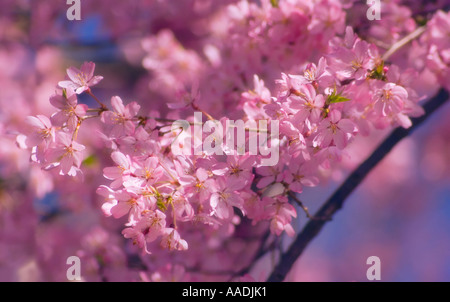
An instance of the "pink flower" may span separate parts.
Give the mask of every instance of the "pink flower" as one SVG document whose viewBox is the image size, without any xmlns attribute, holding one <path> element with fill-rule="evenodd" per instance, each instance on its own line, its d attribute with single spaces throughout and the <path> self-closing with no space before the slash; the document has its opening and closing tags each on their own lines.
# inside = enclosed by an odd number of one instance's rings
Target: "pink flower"
<svg viewBox="0 0 450 302">
<path fill-rule="evenodd" d="M 324 87 L 332 86 L 333 82 L 333 78 L 327 69 L 327 63 L 325 57 L 320 57 L 317 67 L 313 62 L 309 64 L 305 67 L 303 76 L 305 83 L 311 84 L 316 90 L 319 86 Z"/>
<path fill-rule="evenodd" d="M 293 122 L 296 124 L 302 123 L 307 119 L 314 123 L 319 121 L 321 117 L 322 110 L 325 103 L 325 100 L 322 94 L 316 94 L 316 89 L 310 84 L 306 84 L 301 86 L 301 87 L 296 95 L 290 95 L 289 99 L 292 109 L 299 109 L 297 113 L 294 115 Z"/>
<path fill-rule="evenodd" d="M 188 198 L 192 198 L 197 201 L 202 202 L 208 200 L 216 187 L 216 183 L 214 179 L 209 178 L 208 172 L 203 168 L 198 168 L 195 172 L 191 172 L 196 176 L 185 174 L 181 169 L 180 171 L 181 166 L 177 164 L 176 166 L 177 172 L 179 176 L 178 180 L 183 187 L 183 190 Z"/>
<path fill-rule="evenodd" d="M 292 205 L 288 203 L 288 199 L 284 196 L 278 196 L 274 197 L 263 197 L 262 203 L 266 205 L 266 211 L 270 218 L 272 217 L 270 224 L 270 231 L 278 236 L 285 230 L 287 235 L 292 237 L 295 233 L 295 232 L 290 223 L 291 223 L 292 217 L 298 217 L 295 209 Z"/>
<path fill-rule="evenodd" d="M 78 119 L 82 117 L 86 114 L 87 106 L 83 104 L 77 104 L 77 97 L 75 93 L 71 90 L 66 90 L 65 94 L 55 94 L 50 97 L 50 102 L 52 105 L 60 110 L 52 115 L 51 119 L 55 125 L 61 126 L 67 123 L 68 129 L 72 131 L 76 129 L 78 123 Z"/>
<path fill-rule="evenodd" d="M 270 225 L 270 230 L 272 234 L 276 234 L 279 237 L 284 230 L 288 236 L 293 237 L 295 234 L 295 232 L 290 223 L 291 222 L 288 222 L 280 216 L 277 215 L 271 220 Z"/>
<path fill-rule="evenodd" d="M 114 140 L 119 144 L 121 152 L 127 153 L 131 156 L 145 156 L 157 153 L 161 146 L 157 143 L 157 136 L 159 132 L 154 130 L 150 135 L 144 127 L 137 127 L 132 135 L 124 136 Z"/>
<path fill-rule="evenodd" d="M 161 241 L 161 247 L 166 248 L 170 251 L 175 250 L 186 250 L 188 249 L 188 245 L 186 241 L 182 239 L 181 238 L 177 230 L 176 230 L 172 228 L 165 228 L 162 232 L 163 237 Z"/>
<path fill-rule="evenodd" d="M 155 240 L 162 235 L 166 225 L 166 215 L 162 212 L 158 210 L 154 211 L 149 211 L 145 212 L 141 218 L 134 227 L 124 229 L 122 232 L 125 238 L 133 238 L 133 244 L 137 244 L 139 247 L 144 248 L 147 253 L 151 253 L 147 249 L 146 242 L 151 242 Z"/>
<path fill-rule="evenodd" d="M 129 220 L 128 225 L 134 225 L 139 218 L 142 210 L 144 210 L 138 199 L 139 196 L 135 193 L 124 190 L 120 190 L 114 193 L 114 198 L 108 202 L 112 205 L 109 210 L 110 214 L 115 218 L 119 218 L 125 215 L 129 214 Z M 107 210 L 106 206 L 101 208 L 104 210 Z M 108 214 L 107 211 L 104 213 Z"/>
<path fill-rule="evenodd" d="M 405 88 L 402 87 L 393 83 L 387 83 L 374 94 L 374 109 L 379 115 L 386 116 L 392 114 L 390 113 L 396 114 L 400 113 L 403 109 L 404 105 L 408 98 L 408 93 Z"/>
<path fill-rule="evenodd" d="M 254 75 L 253 82 L 254 80 L 254 89 L 248 91 L 241 94 L 241 101 L 242 107 L 244 111 L 248 118 L 254 120 L 258 120 L 268 118 L 262 109 L 262 105 L 270 103 L 271 99 L 271 94 L 268 88 L 264 86 L 264 81 L 260 79 L 257 75 Z"/>
<path fill-rule="evenodd" d="M 111 184 L 111 188 L 116 189 L 120 187 L 126 179 L 130 176 L 131 172 L 131 161 L 129 157 L 118 151 L 116 151 L 111 154 L 111 157 L 118 166 L 111 167 L 107 167 L 103 169 L 103 174 L 106 179 L 113 180 Z"/>
<path fill-rule="evenodd" d="M 48 149 L 45 155 L 46 159 L 50 162 L 58 162 L 60 167 L 60 172 L 64 175 L 70 174 L 68 175 L 76 174 L 75 168 L 79 168 L 83 159 L 83 151 L 85 148 L 84 146 L 72 140 L 71 135 L 62 132 L 58 132 L 56 136 L 56 145 L 50 149 Z"/>
<path fill-rule="evenodd" d="M 282 79 L 276 80 L 278 87 L 279 92 L 277 97 L 282 99 L 288 97 L 292 94 L 296 94 L 300 88 L 305 82 L 305 80 L 302 76 L 296 75 L 288 75 L 284 73 L 282 73 Z"/>
<path fill-rule="evenodd" d="M 123 236 L 126 238 L 132 239 L 133 245 L 137 245 L 140 248 L 144 250 L 147 254 L 152 254 L 150 253 L 152 252 L 148 251 L 147 244 L 144 232 L 147 229 L 142 229 L 137 226 L 136 227 L 132 227 L 126 228 L 122 231 Z"/>
<path fill-rule="evenodd" d="M 227 155 L 227 163 L 217 163 L 212 167 L 212 171 L 215 175 L 224 176 L 231 178 L 236 181 L 241 182 L 245 185 L 249 184 L 253 179 L 252 169 L 255 164 L 255 157 L 251 155 L 248 154 L 244 155 Z"/>
<path fill-rule="evenodd" d="M 318 127 L 317 133 L 313 141 L 313 147 L 319 147 L 324 148 L 329 146 L 333 142 L 339 149 L 343 149 L 347 144 L 349 139 L 352 135 L 355 130 L 355 125 L 351 120 L 347 119 L 341 119 L 341 112 L 337 110 L 332 110 L 329 114 L 329 116 L 320 123 Z"/>
<path fill-rule="evenodd" d="M 116 138 L 120 137 L 125 134 L 132 134 L 135 128 L 134 124 L 132 120 L 137 114 L 140 108 L 140 106 L 135 102 L 133 102 L 125 106 L 124 106 L 121 98 L 117 96 L 113 96 L 111 99 L 111 104 L 114 110 L 115 111 L 106 111 L 102 113 L 101 119 L 105 124 L 114 125 L 109 136 Z"/>
<path fill-rule="evenodd" d="M 354 45 L 353 49 L 341 48 L 334 53 L 328 56 L 331 62 L 329 66 L 331 70 L 335 73 L 337 77 L 341 80 L 353 78 L 356 80 L 362 80 L 366 77 L 368 70 L 372 70 L 374 67 L 374 60 L 371 55 L 372 53 L 370 45 L 366 42 L 358 39 Z"/>
<path fill-rule="evenodd" d="M 243 98 L 248 101 L 262 101 L 265 103 L 269 103 L 271 98 L 271 94 L 269 89 L 265 86 L 264 81 L 261 79 L 255 74 L 253 77 L 253 82 L 254 88 L 253 90 L 242 93 L 242 98 Z"/>
<path fill-rule="evenodd" d="M 195 214 L 194 209 L 192 206 L 181 193 L 177 192 L 176 192 L 172 202 L 173 202 L 174 209 L 177 221 L 189 221 L 193 219 Z"/>
<path fill-rule="evenodd" d="M 210 204 L 216 216 L 221 219 L 228 219 L 233 217 L 233 206 L 239 208 L 244 214 L 243 204 L 243 200 L 240 196 L 236 191 L 242 189 L 245 185 L 237 179 L 232 180 L 232 179 L 221 177 L 217 179 L 217 183 L 218 187 L 215 189 L 213 194 L 211 195 Z"/>
<path fill-rule="evenodd" d="M 303 122 L 296 122 L 295 115 L 290 119 L 293 121 L 285 121 L 281 122 L 279 127 L 280 133 L 289 141 L 288 147 L 288 151 L 289 155 L 296 157 L 301 154 L 304 158 L 309 158 L 309 154 L 306 150 L 306 141 L 303 133 L 311 127 L 311 124 L 308 119 Z M 293 126 L 295 122 L 296 126 Z"/>
<path fill-rule="evenodd" d="M 47 145 L 55 140 L 55 130 L 52 126 L 51 122 L 46 116 L 42 115 L 37 115 L 36 117 L 32 116 L 28 116 L 25 120 L 27 124 L 29 124 L 32 128 L 32 132 L 26 137 L 25 142 L 25 146 L 30 147 L 37 146 L 43 142 Z"/>
<path fill-rule="evenodd" d="M 284 173 L 284 181 L 289 185 L 289 189 L 300 194 L 303 190 L 303 186 L 307 186 L 311 187 L 315 186 L 319 183 L 319 179 L 315 175 L 313 167 L 315 167 L 311 164 L 303 163 L 299 163 L 297 159 L 297 161 L 290 161 L 288 169 Z"/>
<path fill-rule="evenodd" d="M 80 94 L 100 82 L 104 78 L 101 76 L 94 76 L 95 63 L 91 62 L 84 62 L 81 67 L 81 70 L 74 67 L 67 68 L 67 74 L 70 80 L 66 81 L 61 81 L 57 84 L 63 88 L 70 89 L 74 90 L 76 94 Z"/>
<path fill-rule="evenodd" d="M 154 211 L 146 211 L 141 218 L 136 224 L 135 226 L 124 229 L 122 232 L 125 238 L 130 238 L 133 240 L 133 244 L 143 249 L 146 253 L 150 254 L 147 248 L 147 242 L 151 242 L 155 240 L 162 235 L 166 225 L 166 215 L 162 212 L 158 210 Z"/>
<path fill-rule="evenodd" d="M 157 181 L 164 175 L 164 170 L 159 163 L 159 161 L 157 157 L 148 157 L 143 164 L 142 167 L 136 169 L 135 174 L 137 176 L 141 178 L 142 180 L 142 186 L 149 186 L 153 185 Z"/>
<path fill-rule="evenodd" d="M 262 189 L 275 182 L 279 182 L 282 180 L 283 174 L 282 176 L 282 171 L 285 165 L 285 163 L 281 161 L 276 165 L 272 166 L 264 166 L 256 168 L 256 170 L 257 174 L 261 176 L 257 184 L 257 188 L 258 188 Z"/>
</svg>

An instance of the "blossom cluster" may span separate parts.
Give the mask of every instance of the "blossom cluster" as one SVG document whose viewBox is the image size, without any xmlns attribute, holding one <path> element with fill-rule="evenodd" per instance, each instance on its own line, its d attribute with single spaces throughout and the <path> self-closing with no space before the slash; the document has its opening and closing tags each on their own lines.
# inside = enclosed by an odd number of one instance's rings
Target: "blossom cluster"
<svg viewBox="0 0 450 302">
<path fill-rule="evenodd" d="M 277 140 L 269 138 L 271 144 L 279 144 L 279 162 L 269 167 L 260 165 L 261 155 L 224 152 L 224 157 L 205 153 L 198 155 L 175 155 L 170 152 L 171 143 L 178 134 L 176 129 L 167 130 L 170 119 L 140 115 L 140 105 L 134 101 L 126 105 L 119 96 L 111 97 L 111 110 L 95 97 L 91 88 L 103 78 L 94 74 L 94 62 L 85 62 L 79 71 L 75 66 L 67 70 L 68 80 L 59 82 L 60 89 L 50 99 L 51 104 L 58 109 L 50 118 L 40 115 L 28 118 L 32 131 L 30 135 L 20 137 L 24 145 L 33 149 L 32 159 L 46 169 L 59 168 L 60 174 L 77 175 L 83 158 L 84 146 L 76 142 L 78 129 L 87 117 L 99 117 L 104 126 L 101 136 L 111 152 L 113 165 L 103 169 L 103 176 L 112 183 L 98 187 L 97 193 L 106 199 L 102 207 L 104 213 L 115 218 L 128 217 L 122 235 L 150 254 L 147 244 L 157 240 L 164 249 L 186 250 L 189 244 L 183 237 L 183 225 L 190 222 L 199 222 L 209 225 L 229 224 L 239 216 L 246 216 L 255 222 L 269 220 L 271 233 L 279 235 L 284 231 L 291 236 L 295 233 L 290 221 L 297 216 L 296 208 L 289 202 L 290 194 L 301 193 L 305 186 L 313 187 L 318 185 L 322 170 L 330 169 L 341 157 L 347 146 L 357 134 L 367 135 L 375 128 L 384 128 L 399 125 L 406 128 L 412 125 L 409 116 L 418 116 L 424 112 L 418 104 L 418 98 L 397 65 L 385 66 L 376 47 L 358 38 L 348 27 L 345 36 L 332 40 L 329 53 L 320 58 L 318 62 L 306 64 L 301 74 L 281 74 L 274 97 L 258 76 L 254 76 L 254 89 L 243 93 L 240 101 L 243 109 L 244 119 L 278 121 L 280 126 L 280 136 Z M 88 93 L 102 106 L 95 109 L 77 103 L 77 94 Z M 190 106 L 198 109 L 193 96 Z M 247 129 L 247 140 L 252 133 Z M 94 111 L 97 115 L 86 115 Z"/>
</svg>

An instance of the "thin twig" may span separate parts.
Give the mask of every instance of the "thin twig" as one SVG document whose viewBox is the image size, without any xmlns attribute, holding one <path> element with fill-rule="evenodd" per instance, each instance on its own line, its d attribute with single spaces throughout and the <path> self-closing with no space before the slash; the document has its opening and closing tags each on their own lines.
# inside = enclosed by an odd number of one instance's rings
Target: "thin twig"
<svg viewBox="0 0 450 302">
<path fill-rule="evenodd" d="M 292 198 L 303 210 L 308 218 L 312 220 L 331 220 L 331 217 L 319 217 L 313 216 L 310 214 L 308 209 L 303 203 L 297 196 L 294 192 L 290 191 L 289 190 L 288 196 Z"/>
<path fill-rule="evenodd" d="M 194 110 L 199 111 L 205 115 L 208 119 L 213 121 L 215 120 L 217 120 L 210 115 L 210 114 L 203 110 L 199 108 L 197 104 L 194 104 L 194 102 L 192 102 L 191 105 Z"/>
<path fill-rule="evenodd" d="M 86 93 L 92 97 L 101 107 L 102 110 L 104 111 L 108 110 L 107 109 L 106 105 L 101 102 L 92 92 L 90 88 L 87 91 L 86 89 Z"/>
<path fill-rule="evenodd" d="M 412 126 L 407 129 L 399 127 L 394 130 L 372 154 L 353 172 L 349 176 L 320 209 L 315 215 L 317 217 L 332 217 L 343 205 L 346 199 L 363 180 L 367 175 L 392 149 L 397 143 L 407 136 L 427 119 L 430 115 L 447 101 L 449 97 L 449 92 L 442 88 L 437 94 L 424 105 L 425 114 L 420 117 L 412 119 Z M 278 282 L 283 281 L 293 265 L 308 245 L 319 233 L 327 221 L 323 220 L 310 220 L 299 234 L 286 252 L 281 256 L 279 261 L 275 268 L 268 278 L 268 282 Z"/>
<path fill-rule="evenodd" d="M 382 57 L 382 60 L 385 61 L 399 49 L 418 37 L 425 31 L 426 27 L 427 26 L 421 26 L 423 27 L 419 27 L 415 30 L 403 38 L 392 45 L 388 50 Z"/>
</svg>

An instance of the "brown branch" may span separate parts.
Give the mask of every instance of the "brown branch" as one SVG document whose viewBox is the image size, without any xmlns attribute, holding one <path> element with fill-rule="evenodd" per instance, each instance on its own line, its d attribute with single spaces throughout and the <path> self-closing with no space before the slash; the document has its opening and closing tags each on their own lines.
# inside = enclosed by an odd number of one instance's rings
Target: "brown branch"
<svg viewBox="0 0 450 302">
<path fill-rule="evenodd" d="M 423 33 L 424 33 L 426 29 L 426 25 L 418 28 L 403 38 L 392 45 L 387 51 L 387 52 L 383 54 L 382 59 L 384 61 L 385 61 L 389 58 L 398 50 L 413 40 L 417 38 Z"/>
<path fill-rule="evenodd" d="M 440 89 L 438 93 L 424 105 L 425 114 L 420 117 L 412 119 L 412 125 L 409 129 L 400 128 L 396 128 L 368 158 L 353 172 L 349 176 L 320 209 L 314 216 L 317 217 L 327 217 L 332 218 L 335 213 L 342 207 L 346 199 L 353 191 L 364 179 L 367 175 L 392 149 L 397 143 L 407 136 L 426 120 L 430 115 L 447 101 L 449 97 L 449 93 L 444 89 Z M 267 281 L 272 282 L 278 282 L 283 281 L 295 262 L 309 244 L 319 233 L 328 220 L 310 220 L 299 234 L 286 252 L 282 254 L 278 263 L 269 277 Z"/>
</svg>

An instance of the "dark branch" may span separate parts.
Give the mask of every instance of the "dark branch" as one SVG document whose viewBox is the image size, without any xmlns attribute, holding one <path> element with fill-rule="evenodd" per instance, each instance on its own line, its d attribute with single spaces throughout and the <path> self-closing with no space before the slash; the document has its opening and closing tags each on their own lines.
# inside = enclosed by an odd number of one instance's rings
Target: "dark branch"
<svg viewBox="0 0 450 302">
<path fill-rule="evenodd" d="M 327 217 L 332 218 L 335 213 L 342 207 L 346 199 L 353 191 L 364 179 L 367 174 L 383 159 L 400 140 L 407 136 L 426 120 L 433 112 L 446 102 L 449 97 L 449 93 L 444 89 L 440 89 L 438 93 L 424 105 L 425 114 L 420 117 L 412 119 L 412 125 L 409 129 L 400 128 L 396 128 L 370 156 L 352 173 L 319 210 L 314 216 L 317 217 Z M 269 277 L 267 281 L 272 282 L 282 282 L 292 266 L 308 245 L 318 234 L 328 220 L 310 220 L 299 234 L 289 248 L 281 257 L 276 267 Z"/>
</svg>

